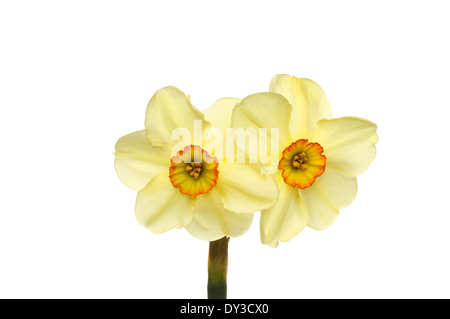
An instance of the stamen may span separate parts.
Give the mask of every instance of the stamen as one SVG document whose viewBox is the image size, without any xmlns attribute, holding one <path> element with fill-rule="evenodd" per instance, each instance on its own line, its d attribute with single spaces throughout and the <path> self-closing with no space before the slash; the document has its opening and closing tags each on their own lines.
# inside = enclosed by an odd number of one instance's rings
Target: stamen
<svg viewBox="0 0 450 319">
<path fill-rule="evenodd" d="M 194 179 L 198 179 L 201 171 L 202 170 L 201 165 L 202 167 L 201 163 L 197 162 L 193 162 L 191 163 L 186 165 L 186 169 L 185 167 L 186 172 L 188 172 L 191 177 L 194 177 Z"/>
<path fill-rule="evenodd" d="M 308 166 L 305 163 L 307 160 L 305 152 L 301 152 L 300 154 L 295 155 L 291 163 L 293 167 L 298 169 L 299 168 L 303 170 L 306 170 Z"/>
<path fill-rule="evenodd" d="M 301 165 L 298 161 L 294 160 L 293 162 L 292 160 L 292 164 L 294 168 L 300 168 L 302 164 Z"/>
</svg>

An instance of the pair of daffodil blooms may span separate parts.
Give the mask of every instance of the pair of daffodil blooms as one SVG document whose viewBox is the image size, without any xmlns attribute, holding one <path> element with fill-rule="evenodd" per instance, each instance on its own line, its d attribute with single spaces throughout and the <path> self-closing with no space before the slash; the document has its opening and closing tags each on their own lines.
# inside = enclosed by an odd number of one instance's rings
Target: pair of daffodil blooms
<svg viewBox="0 0 450 319">
<path fill-rule="evenodd" d="M 273 247 L 294 237 L 307 225 L 322 231 L 334 222 L 341 208 L 348 206 L 355 198 L 357 191 L 356 176 L 367 170 L 375 157 L 378 138 L 375 124 L 365 119 L 354 117 L 332 118 L 331 107 L 321 87 L 312 80 L 276 74 L 271 81 L 269 92 L 253 94 L 241 100 L 236 98 L 220 98 L 209 108 L 201 112 L 192 105 L 189 97 L 175 87 L 166 87 L 157 91 L 148 104 L 145 120 L 145 130 L 134 132 L 119 139 L 116 145 L 115 168 L 120 179 L 129 187 L 138 191 L 135 210 L 138 222 L 155 233 L 161 233 L 174 228 L 184 228 L 193 236 L 203 240 L 214 241 L 224 237 L 238 237 L 249 229 L 255 212 L 261 211 L 260 230 L 262 243 Z M 253 129 L 259 139 L 260 129 L 277 129 L 279 153 L 275 172 L 264 174 L 261 169 L 270 164 L 250 160 L 249 150 L 236 148 L 236 152 L 243 152 L 246 162 L 237 163 L 228 159 L 216 150 L 224 145 L 230 128 Z M 201 124 L 202 133 L 213 126 L 223 132 L 224 142 L 204 147 L 205 135 L 200 145 L 191 142 L 180 146 L 179 141 L 172 139 L 174 129 L 183 128 L 194 134 L 196 122 Z"/>
</svg>

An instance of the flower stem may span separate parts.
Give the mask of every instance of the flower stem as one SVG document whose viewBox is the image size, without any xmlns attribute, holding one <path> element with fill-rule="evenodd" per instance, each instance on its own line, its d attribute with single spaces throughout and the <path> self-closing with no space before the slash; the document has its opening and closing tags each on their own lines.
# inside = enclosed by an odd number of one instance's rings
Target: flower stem
<svg viewBox="0 0 450 319">
<path fill-rule="evenodd" d="M 227 299 L 227 280 L 228 258 L 228 247 L 229 237 L 222 237 L 224 238 L 215 241 L 211 241 L 209 245 L 208 270 L 208 284 L 207 289 L 208 295 L 208 299 Z"/>
</svg>

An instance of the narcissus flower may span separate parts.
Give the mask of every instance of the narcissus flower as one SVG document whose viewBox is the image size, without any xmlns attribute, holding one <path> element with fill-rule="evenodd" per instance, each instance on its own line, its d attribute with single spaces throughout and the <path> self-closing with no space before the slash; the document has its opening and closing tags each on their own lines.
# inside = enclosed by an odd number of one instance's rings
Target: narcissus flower
<svg viewBox="0 0 450 319">
<path fill-rule="evenodd" d="M 307 225 L 315 229 L 322 230 L 334 223 L 340 209 L 349 205 L 355 198 L 357 191 L 357 176 L 367 170 L 375 157 L 378 138 L 375 124 L 362 118 L 352 117 L 332 118 L 330 105 L 322 89 L 314 81 L 283 75 L 277 75 L 272 79 L 269 92 L 251 95 L 242 100 L 234 109 L 232 119 L 232 126 L 245 129 L 252 128 L 278 128 L 280 137 L 278 170 L 274 174 L 280 190 L 280 199 L 275 205 L 267 209 L 262 210 L 260 223 L 261 239 L 263 243 L 273 247 L 278 246 L 279 241 L 288 241 L 301 231 Z"/>
<path fill-rule="evenodd" d="M 192 105 L 189 97 L 174 87 L 166 87 L 156 92 L 148 104 L 145 120 L 145 130 L 134 132 L 119 139 L 115 148 L 115 169 L 120 179 L 129 187 L 138 191 L 135 210 L 137 221 L 155 233 L 161 233 L 171 229 L 184 227 L 194 236 L 200 239 L 211 241 L 227 236 L 236 237 L 247 231 L 252 221 L 254 212 L 271 206 L 278 199 L 278 187 L 272 177 L 259 174 L 261 168 L 257 165 L 230 163 L 214 154 L 215 150 L 213 146 L 203 148 L 205 131 L 212 126 L 218 128 L 225 136 L 225 129 L 231 126 L 231 111 L 240 100 L 232 98 L 221 98 L 203 114 Z M 190 134 L 191 139 L 179 141 L 175 140 L 173 134 L 181 129 Z M 200 132 L 194 132 L 198 129 L 195 122 L 200 123 Z M 195 139 L 196 133 L 200 134 L 200 142 Z"/>
</svg>

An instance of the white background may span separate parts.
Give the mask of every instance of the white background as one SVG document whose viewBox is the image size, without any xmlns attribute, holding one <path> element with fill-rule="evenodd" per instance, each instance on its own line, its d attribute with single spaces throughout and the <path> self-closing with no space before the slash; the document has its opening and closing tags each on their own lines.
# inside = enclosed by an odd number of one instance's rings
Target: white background
<svg viewBox="0 0 450 319">
<path fill-rule="evenodd" d="M 0 246 L 0 298 L 206 298 L 208 243 L 191 237 L 185 230 L 174 230 L 157 236 L 138 224 L 134 216 L 135 193 L 119 181 L 113 167 L 114 144 L 122 135 L 142 129 L 147 102 L 157 89 L 172 84 L 191 96 L 193 104 L 203 110 L 221 96 L 240 97 L 267 90 L 272 76 L 281 73 L 310 78 L 321 84 L 331 102 L 335 117 L 350 115 L 364 117 L 378 124 L 379 141 L 377 157 L 369 170 L 358 178 L 359 192 L 353 204 L 342 210 L 337 222 L 324 232 L 306 229 L 292 240 L 274 249 L 261 245 L 259 237 L 259 212 L 249 233 L 230 241 L 228 298 L 449 298 L 450 272 L 449 146 L 449 113 L 450 63 L 448 2 L 440 1 L 159 1 L 2 1 L 0 5 L 0 145 L 1 149 Z"/>
</svg>

